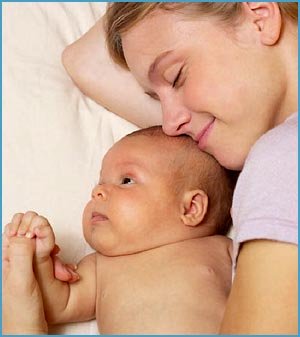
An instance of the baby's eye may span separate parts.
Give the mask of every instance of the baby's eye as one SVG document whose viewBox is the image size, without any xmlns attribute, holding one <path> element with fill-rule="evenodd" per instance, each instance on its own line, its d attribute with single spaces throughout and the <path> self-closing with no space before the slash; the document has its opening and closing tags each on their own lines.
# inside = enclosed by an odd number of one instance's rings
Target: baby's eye
<svg viewBox="0 0 300 337">
<path fill-rule="evenodd" d="M 120 184 L 125 184 L 126 185 L 135 183 L 134 182 L 134 180 L 128 177 L 124 177 L 122 180 L 122 183 Z"/>
</svg>

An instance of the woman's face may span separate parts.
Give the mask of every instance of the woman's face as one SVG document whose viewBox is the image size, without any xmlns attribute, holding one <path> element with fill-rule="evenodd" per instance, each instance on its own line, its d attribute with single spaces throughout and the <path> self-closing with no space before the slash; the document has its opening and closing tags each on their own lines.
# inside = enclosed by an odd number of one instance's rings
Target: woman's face
<svg viewBox="0 0 300 337">
<path fill-rule="evenodd" d="M 267 47 L 260 42 L 259 31 L 251 21 L 246 19 L 233 31 L 224 28 L 214 19 L 190 19 L 177 13 L 158 10 L 144 19 L 122 35 L 122 40 L 125 57 L 130 70 L 147 93 L 161 102 L 163 114 L 163 128 L 166 134 L 171 135 L 188 134 L 199 144 L 199 148 L 211 154 L 225 167 L 237 170 L 241 169 L 251 147 L 258 138 L 275 124 L 282 108 L 280 104 L 284 94 L 283 74 L 281 65 Z"/>
</svg>

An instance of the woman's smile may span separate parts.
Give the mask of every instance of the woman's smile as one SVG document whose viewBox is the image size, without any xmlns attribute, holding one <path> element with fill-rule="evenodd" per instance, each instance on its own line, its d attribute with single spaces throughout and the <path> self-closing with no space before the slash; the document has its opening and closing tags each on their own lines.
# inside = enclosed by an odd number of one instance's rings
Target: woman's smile
<svg viewBox="0 0 300 337">
<path fill-rule="evenodd" d="M 196 140 L 198 143 L 199 148 L 202 150 L 204 150 L 206 146 L 209 135 L 213 128 L 215 120 L 215 118 L 213 118 L 210 122 L 206 124 L 204 128 L 202 129 L 198 135 L 197 134 Z"/>
</svg>

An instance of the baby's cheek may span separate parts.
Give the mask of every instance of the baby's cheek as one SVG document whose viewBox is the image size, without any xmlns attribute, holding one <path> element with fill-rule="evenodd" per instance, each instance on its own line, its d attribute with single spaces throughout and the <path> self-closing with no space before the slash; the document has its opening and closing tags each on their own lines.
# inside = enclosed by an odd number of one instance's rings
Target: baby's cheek
<svg viewBox="0 0 300 337">
<path fill-rule="evenodd" d="M 88 202 L 85 207 L 82 214 L 82 223 L 85 224 L 88 220 L 91 215 L 91 207 L 90 202 Z"/>
<path fill-rule="evenodd" d="M 84 236 L 88 235 L 87 234 L 87 232 L 89 225 L 89 221 L 90 217 L 89 215 L 90 213 L 88 207 L 86 206 L 83 212 L 82 219 L 82 225 Z"/>
</svg>

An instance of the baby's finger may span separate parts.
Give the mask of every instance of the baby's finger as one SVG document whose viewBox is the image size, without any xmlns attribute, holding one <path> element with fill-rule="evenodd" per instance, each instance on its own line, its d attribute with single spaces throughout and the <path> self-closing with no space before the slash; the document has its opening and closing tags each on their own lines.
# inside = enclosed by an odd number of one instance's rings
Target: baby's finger
<svg viewBox="0 0 300 337">
<path fill-rule="evenodd" d="M 37 215 L 33 217 L 31 221 L 28 230 L 27 228 L 26 236 L 27 238 L 31 238 L 35 236 L 35 229 L 38 228 L 46 227 L 50 227 L 48 220 L 42 216 L 38 215 Z"/>
<path fill-rule="evenodd" d="M 59 257 L 55 256 L 52 256 L 53 263 L 54 267 L 54 272 L 55 278 L 61 281 L 68 281 L 71 279 L 71 275 L 68 271 L 64 264 Z"/>
<path fill-rule="evenodd" d="M 65 264 L 68 269 L 71 270 L 75 272 L 78 268 L 79 267 L 75 264 L 71 264 L 67 263 L 69 264 Z"/>
<path fill-rule="evenodd" d="M 10 223 L 5 226 L 5 232 L 7 236 L 13 236 L 17 234 L 20 224 L 24 215 L 23 213 L 15 213 Z"/>
<path fill-rule="evenodd" d="M 52 257 L 56 255 L 60 252 L 60 248 L 56 243 L 51 253 L 51 255 Z"/>
<path fill-rule="evenodd" d="M 35 234 L 38 239 L 42 239 L 47 238 L 50 236 L 54 238 L 54 234 L 52 228 L 49 224 L 47 226 L 46 224 L 43 220 L 42 222 L 41 219 L 36 219 L 33 224 L 32 232 Z M 51 249 L 54 249 L 55 245 L 55 243 L 53 243 L 53 248 Z"/>
<path fill-rule="evenodd" d="M 55 237 L 52 228 L 47 221 L 48 225 L 45 225 L 45 221 L 41 221 L 39 226 L 35 226 L 33 229 L 33 233 L 36 237 L 36 257 L 38 261 L 45 258 L 45 257 L 49 257 L 55 245 Z"/>
<path fill-rule="evenodd" d="M 72 270 L 67 268 L 69 271 L 71 275 L 71 280 L 70 278 L 69 283 L 73 283 L 77 282 L 80 278 L 79 274 L 78 274 Z"/>
<path fill-rule="evenodd" d="M 49 235 L 49 233 L 52 233 L 52 229 L 48 221 L 45 217 L 41 216 L 37 216 L 32 220 L 29 231 L 33 233 L 38 237 L 36 238 L 43 238 Z"/>
<path fill-rule="evenodd" d="M 72 265 L 71 264 L 72 268 L 68 267 L 70 266 L 69 264 L 65 264 L 56 256 L 53 257 L 54 266 L 54 270 L 55 278 L 59 280 L 71 283 L 73 283 L 79 280 L 79 276 L 78 274 L 74 272 L 74 266 Z"/>
<path fill-rule="evenodd" d="M 18 231 L 18 235 L 21 236 L 25 235 L 28 231 L 30 227 L 32 220 L 38 215 L 37 213 L 32 211 L 29 211 L 25 213 L 23 217 L 20 225 Z"/>
</svg>

